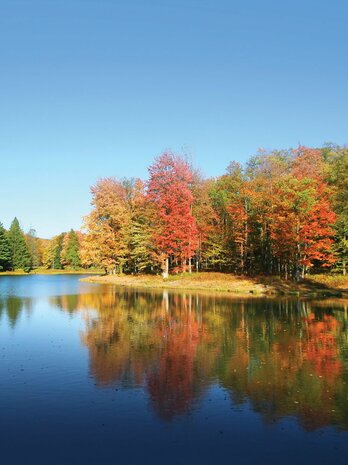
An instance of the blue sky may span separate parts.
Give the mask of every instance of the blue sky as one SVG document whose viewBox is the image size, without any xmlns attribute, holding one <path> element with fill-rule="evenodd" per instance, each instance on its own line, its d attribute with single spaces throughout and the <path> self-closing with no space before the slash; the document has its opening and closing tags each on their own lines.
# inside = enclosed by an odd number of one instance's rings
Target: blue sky
<svg viewBox="0 0 348 465">
<path fill-rule="evenodd" d="M 25 230 L 33 226 L 41 237 L 47 237 L 81 225 L 81 217 L 89 211 L 89 188 L 99 176 L 146 177 L 148 164 L 165 149 L 187 153 L 206 176 L 220 175 L 231 160 L 244 161 L 259 148 L 285 148 L 301 144 L 317 146 L 328 140 L 341 144 L 348 143 L 348 41 L 347 37 L 348 1 L 294 0 L 228 0 L 0 0 L 0 219 L 7 228 L 16 214 Z"/>
</svg>

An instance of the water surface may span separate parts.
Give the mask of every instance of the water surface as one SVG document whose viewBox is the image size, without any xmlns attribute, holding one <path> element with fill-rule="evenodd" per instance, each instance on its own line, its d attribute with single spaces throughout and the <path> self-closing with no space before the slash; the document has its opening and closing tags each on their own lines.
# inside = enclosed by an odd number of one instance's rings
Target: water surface
<svg viewBox="0 0 348 465">
<path fill-rule="evenodd" d="M 254 462 L 272 464 L 346 464 L 348 453 L 348 349 L 347 301 L 233 300 L 227 296 L 181 293 L 138 291 L 79 282 L 80 275 L 63 276 L 0 276 L 0 429 L 1 463 L 12 465 L 21 464 L 97 465 L 110 464 L 250 464 Z"/>
</svg>

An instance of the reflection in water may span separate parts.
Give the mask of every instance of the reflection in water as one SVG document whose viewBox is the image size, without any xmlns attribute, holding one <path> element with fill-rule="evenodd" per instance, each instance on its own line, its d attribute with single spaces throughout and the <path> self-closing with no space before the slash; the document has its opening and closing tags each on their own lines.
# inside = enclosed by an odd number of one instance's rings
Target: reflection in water
<svg viewBox="0 0 348 465">
<path fill-rule="evenodd" d="M 11 327 L 15 327 L 18 320 L 23 311 L 27 312 L 28 315 L 30 315 L 32 308 L 33 300 L 29 298 L 25 298 L 19 297 L 12 295 L 4 297 L 0 296 L 0 320 L 5 314 L 7 317 L 7 319 Z"/>
<path fill-rule="evenodd" d="M 155 464 L 223 464 L 234 460 L 245 463 L 294 464 L 344 464 L 348 453 L 347 324 L 348 300 L 301 302 L 288 300 L 234 300 L 228 295 L 136 291 L 81 283 L 76 276 L 30 276 L 26 277 L 1 277 L 0 282 L 0 429 L 2 462 L 12 464 L 33 463 L 40 465 L 70 463 L 88 465 L 118 463 L 139 464 L 150 461 Z"/>
<path fill-rule="evenodd" d="M 150 292 L 136 292 L 105 287 L 100 294 L 83 294 L 76 296 L 61 296 L 53 299 L 52 303 L 69 312 L 77 310 L 83 311 L 86 327 L 81 337 L 89 352 L 91 374 L 100 387 L 114 386 L 117 382 L 124 387 L 145 386 L 149 394 L 153 408 L 160 417 L 168 420 L 190 410 L 207 389 L 217 383 L 228 392 L 234 405 L 248 402 L 268 422 L 273 422 L 284 416 L 295 416 L 306 430 L 312 430 L 331 424 L 348 430 L 348 375 L 347 364 L 348 354 L 347 305 L 330 302 L 330 307 L 323 307 L 322 303 L 272 300 L 237 301 L 214 296 Z"/>
</svg>

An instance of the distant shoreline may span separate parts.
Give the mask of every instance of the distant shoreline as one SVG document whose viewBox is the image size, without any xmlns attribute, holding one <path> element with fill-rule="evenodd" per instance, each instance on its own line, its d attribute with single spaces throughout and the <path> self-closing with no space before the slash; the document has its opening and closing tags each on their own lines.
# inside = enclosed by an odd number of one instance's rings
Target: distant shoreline
<svg viewBox="0 0 348 465">
<path fill-rule="evenodd" d="M 74 275 L 83 274 L 100 275 L 102 272 L 99 270 L 67 270 L 61 269 L 63 270 L 54 269 L 56 270 L 48 269 L 37 269 L 29 272 L 25 272 L 21 270 L 15 271 L 10 271 L 0 272 L 0 276 L 17 276 L 40 275 Z"/>
<path fill-rule="evenodd" d="M 84 282 L 115 285 L 121 287 L 139 288 L 148 289 L 164 289 L 194 291 L 205 291 L 224 292 L 237 297 L 260 297 L 275 296 L 316 297 L 348 297 L 348 277 L 317 275 L 298 283 L 294 281 L 281 279 L 277 277 L 261 277 L 253 278 L 213 272 L 205 272 L 170 276 L 166 281 L 161 276 L 145 275 L 134 276 L 130 275 L 115 275 L 91 276 L 80 280 Z"/>
</svg>

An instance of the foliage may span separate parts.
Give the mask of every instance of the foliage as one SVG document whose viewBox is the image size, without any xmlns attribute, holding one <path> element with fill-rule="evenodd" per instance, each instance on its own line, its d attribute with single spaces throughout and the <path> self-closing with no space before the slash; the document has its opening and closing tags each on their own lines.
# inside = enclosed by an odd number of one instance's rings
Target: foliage
<svg viewBox="0 0 348 465">
<path fill-rule="evenodd" d="M 0 222 L 0 271 L 5 271 L 10 269 L 11 267 L 11 252 L 10 245 L 8 240 L 7 233 L 2 224 Z"/>
<path fill-rule="evenodd" d="M 76 232 L 63 233 L 49 240 L 38 239 L 32 229 L 27 235 L 25 241 L 16 219 L 8 236 L 4 230 L 0 230 L 0 265 L 3 269 L 34 268 L 41 266 L 51 269 L 99 267 L 107 273 L 162 273 L 167 278 L 170 273 L 210 270 L 252 275 L 277 275 L 286 279 L 294 278 L 298 280 L 310 274 L 331 270 L 346 274 L 348 257 L 348 149 L 330 144 L 320 149 L 300 146 L 296 149 L 267 151 L 261 150 L 244 165 L 231 161 L 224 174 L 216 178 L 206 179 L 183 158 L 170 152 L 164 152 L 149 166 L 149 180 L 107 178 L 99 179 L 91 189 L 93 210 L 84 218 L 84 233 Z M 11 260 L 6 251 L 7 240 L 10 240 Z"/>
<path fill-rule="evenodd" d="M 30 271 L 32 264 L 30 253 L 22 230 L 20 227 L 19 222 L 17 218 L 15 218 L 12 223 L 8 235 L 8 241 L 10 246 L 11 254 L 11 269 L 16 270 L 21 269 L 25 271 Z"/>
<path fill-rule="evenodd" d="M 84 262 L 87 263 L 102 266 L 107 272 L 114 273 L 118 271 L 122 273 L 128 252 L 127 237 L 131 215 L 128 203 L 128 195 L 126 184 L 114 178 L 106 178 L 98 181 L 96 185 L 91 188 L 93 210 L 85 219 L 85 228 L 87 231 L 87 235 L 84 246 L 83 257 Z"/>
<path fill-rule="evenodd" d="M 34 269 L 38 268 L 41 264 L 40 249 L 40 244 L 39 240 L 36 236 L 36 232 L 34 229 L 30 229 L 27 235 L 26 236 L 26 241 L 31 260 L 31 265 L 33 269 Z"/>
<path fill-rule="evenodd" d="M 155 208 L 154 220 L 155 226 L 153 237 L 155 245 L 159 253 L 168 267 L 168 262 L 175 264 L 176 269 L 185 269 L 187 263 L 191 264 L 191 259 L 197 249 L 198 243 L 198 231 L 195 218 L 192 213 L 194 199 L 191 187 L 193 180 L 192 170 L 186 161 L 179 157 L 171 153 L 162 153 L 149 168 L 150 179 L 148 185 L 148 196 Z M 169 270 L 165 270 L 166 275 Z"/>
<path fill-rule="evenodd" d="M 46 245 L 43 255 L 43 263 L 46 268 L 54 269 L 58 270 L 63 269 L 62 258 L 61 253 L 62 255 L 63 245 L 64 240 L 66 233 L 61 233 L 60 235 L 56 236 L 50 241 Z"/>
<path fill-rule="evenodd" d="M 338 256 L 337 264 L 339 269 L 343 274 L 347 274 L 348 252 L 348 148 L 336 148 L 335 152 L 331 149 L 328 153 L 331 155 L 330 176 L 330 181 L 333 187 L 334 194 L 333 199 L 334 206 L 337 216 L 337 220 L 335 225 L 336 233 L 335 249 Z"/>
<path fill-rule="evenodd" d="M 63 242 L 63 246 L 61 252 L 61 264 L 65 267 L 77 269 L 81 266 L 80 254 L 79 253 L 80 249 L 80 245 L 78 235 L 72 228 L 69 233 L 64 236 Z"/>
</svg>

